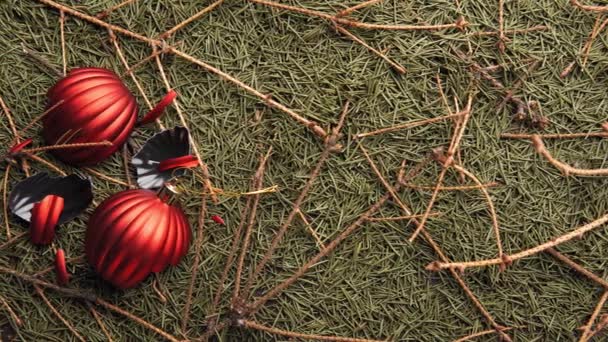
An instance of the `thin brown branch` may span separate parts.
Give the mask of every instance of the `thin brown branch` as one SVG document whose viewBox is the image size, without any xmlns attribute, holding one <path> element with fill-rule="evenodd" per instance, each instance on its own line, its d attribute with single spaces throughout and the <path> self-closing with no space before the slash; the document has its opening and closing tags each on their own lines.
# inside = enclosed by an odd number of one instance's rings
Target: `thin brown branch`
<svg viewBox="0 0 608 342">
<path fill-rule="evenodd" d="M 345 9 L 339 12 L 334 16 L 339 17 L 343 17 L 348 15 L 353 12 L 357 11 L 366 7 L 368 7 L 381 2 L 385 0 L 368 0 L 353 6 Z"/>
<path fill-rule="evenodd" d="M 593 312 L 588 321 L 588 322 L 584 327 L 581 337 L 580 336 L 579 342 L 585 342 L 588 340 L 588 336 L 595 321 L 605 303 L 608 298 L 608 290 L 606 290 L 602 295 L 599 300 Z"/>
<path fill-rule="evenodd" d="M 584 138 L 597 137 L 604 138 L 608 138 L 608 132 L 604 131 L 599 132 L 594 132 L 582 133 L 584 132 L 576 133 L 566 133 L 544 134 L 528 134 L 508 133 L 504 133 L 500 135 L 501 138 L 512 139 L 531 139 L 537 136 L 542 139 L 561 139 Z"/>
<path fill-rule="evenodd" d="M 260 195 L 257 194 L 253 196 L 253 200 L 251 205 L 243 242 L 243 245 L 237 263 L 234 288 L 232 296 L 232 303 L 235 304 L 239 296 L 246 299 L 249 295 L 249 292 L 252 284 L 248 282 L 242 294 L 240 288 L 243 269 L 246 255 L 249 251 L 249 245 L 251 241 L 251 237 L 256 218 L 257 209 L 259 201 Z M 272 147 L 270 147 L 265 155 L 260 157 L 260 166 L 254 176 L 254 183 L 253 185 L 254 191 L 261 189 L 263 185 L 263 178 L 267 162 L 272 151 Z"/>
<path fill-rule="evenodd" d="M 504 255 L 503 258 L 497 258 L 465 262 L 448 262 L 448 263 L 436 261 L 426 266 L 427 270 L 434 271 L 438 271 L 444 269 L 455 269 L 460 270 L 472 267 L 483 267 L 493 265 L 498 265 L 506 262 L 510 263 L 517 260 L 531 256 L 571 240 L 599 227 L 608 222 L 608 214 L 606 214 L 591 222 L 581 226 L 570 232 L 529 249 L 524 250 L 514 254 L 508 255 Z"/>
<path fill-rule="evenodd" d="M 474 339 L 478 337 L 484 336 L 496 333 L 496 329 L 489 329 L 491 330 L 487 330 L 471 334 L 455 340 L 452 342 L 463 342 L 468 341 Z M 508 327 L 501 330 L 504 331 L 502 332 L 507 331 L 513 329 L 513 328 Z"/>
<path fill-rule="evenodd" d="M 571 5 L 587 11 L 604 12 L 608 12 L 608 6 L 585 5 L 581 4 L 578 0 L 570 0 Z"/>
<path fill-rule="evenodd" d="M 495 187 L 501 184 L 497 182 L 488 182 L 490 183 L 468 185 L 452 186 L 442 186 L 438 189 L 441 191 L 462 191 L 479 189 L 486 188 Z M 404 186 L 414 189 L 427 190 L 433 190 L 436 186 L 425 185 L 421 185 L 409 183 L 405 183 Z"/>
<path fill-rule="evenodd" d="M 152 282 L 152 286 L 153 290 L 159 298 L 160 302 L 162 303 L 166 303 L 167 301 L 167 299 L 163 292 L 160 288 L 160 281 L 157 273 L 154 274 L 154 279 Z"/>
<path fill-rule="evenodd" d="M 498 0 L 498 22 L 499 26 L 498 35 L 498 47 L 500 52 L 503 53 L 505 52 L 505 44 L 507 40 L 507 37 L 505 36 L 504 29 L 504 0 Z"/>
<path fill-rule="evenodd" d="M 502 258 L 503 254 L 502 241 L 501 241 L 499 225 L 498 220 L 494 206 L 493 201 L 487 190 L 476 176 L 471 172 L 459 165 L 455 164 L 452 166 L 457 170 L 461 172 L 467 177 L 471 179 L 479 188 L 487 202 L 488 208 L 492 222 L 492 226 L 494 233 L 496 241 L 498 253 L 498 257 Z"/>
<path fill-rule="evenodd" d="M 137 0 L 126 0 L 122 2 L 103 11 L 98 14 L 97 15 L 98 18 L 102 19 L 106 17 L 112 12 Z"/>
<path fill-rule="evenodd" d="M 438 117 L 427 119 L 412 121 L 405 123 L 368 132 L 355 135 L 355 138 L 361 138 L 381 134 L 398 130 L 416 127 L 437 122 L 456 118 L 464 116 L 467 113 L 457 113 Z"/>
<path fill-rule="evenodd" d="M 27 158 L 31 159 L 43 164 L 54 171 L 63 176 L 67 176 L 67 173 L 65 172 L 60 168 L 56 165 L 51 162 L 44 159 L 36 155 L 30 153 L 26 153 L 25 156 L 27 156 Z"/>
<path fill-rule="evenodd" d="M 420 218 L 424 215 L 422 214 L 417 214 L 413 215 L 402 216 L 390 217 L 374 217 L 368 218 L 368 221 L 373 222 L 397 221 L 407 220 L 409 220 L 408 221 L 413 219 Z M 428 216 L 439 216 L 442 214 L 438 212 L 433 212 Z"/>
<path fill-rule="evenodd" d="M 101 318 L 101 316 L 93 306 L 88 302 L 89 309 L 94 318 L 102 330 L 108 342 L 112 342 L 115 340 L 113 340 L 111 335 L 106 326 L 103 322 Z"/>
<path fill-rule="evenodd" d="M 346 29 L 338 25 L 334 26 L 339 32 L 343 34 L 349 38 L 353 41 L 361 45 L 384 60 L 387 63 L 395 69 L 398 73 L 402 74 L 406 73 L 406 69 L 402 66 L 384 54 L 380 51 L 374 48 L 367 43 L 363 40 L 352 33 Z"/>
<path fill-rule="evenodd" d="M 66 320 L 63 316 L 54 306 L 49 300 L 44 293 L 40 286 L 34 283 L 34 287 L 37 293 L 42 299 L 47 306 L 54 314 L 68 329 L 78 340 L 84 342 L 85 340 L 76 330 L 69 321 Z"/>
<path fill-rule="evenodd" d="M 132 186 L 128 183 L 125 182 L 121 180 L 104 174 L 92 168 L 87 167 L 83 167 L 82 169 L 87 172 L 92 174 L 102 179 L 109 181 L 118 185 L 125 186 L 131 188 Z"/>
<path fill-rule="evenodd" d="M 543 31 L 549 29 L 549 27 L 542 25 L 538 25 L 529 28 L 521 29 L 503 30 L 504 37 L 505 36 L 512 35 L 516 34 L 534 32 L 537 31 Z M 467 35 L 469 36 L 500 36 L 500 33 L 497 31 L 479 31 L 477 32 L 472 32 Z"/>
<path fill-rule="evenodd" d="M 254 321 L 246 320 L 247 319 L 242 319 L 237 322 L 238 324 L 247 328 L 253 329 L 265 332 L 270 334 L 288 337 L 288 338 L 293 339 L 315 340 L 322 341 L 329 341 L 352 342 L 375 342 L 388 341 L 386 340 L 375 340 L 355 338 L 332 336 L 320 335 L 306 334 L 289 331 L 263 325 Z"/>
<path fill-rule="evenodd" d="M 169 50 L 165 48 L 166 49 L 158 49 L 136 63 L 123 72 L 123 76 L 126 75 L 132 74 L 134 70 L 151 61 L 157 56 L 159 56 L 168 52 L 169 52 Z"/>
<path fill-rule="evenodd" d="M 551 153 L 547 150 L 542 140 L 538 135 L 534 135 L 531 139 L 535 149 L 542 156 L 551 164 L 557 168 L 566 176 L 570 175 L 585 176 L 597 176 L 608 175 L 608 168 L 598 169 L 584 169 L 576 168 L 564 163 L 553 157 Z"/>
<path fill-rule="evenodd" d="M 207 164 L 203 160 L 200 152 L 198 148 L 198 144 L 194 140 L 192 136 L 191 131 L 183 113 L 179 104 L 179 102 L 176 98 L 172 103 L 178 115 L 183 126 L 188 129 L 188 135 L 191 142 L 191 147 L 194 153 L 198 160 L 200 169 L 204 178 L 204 183 L 207 190 L 210 194 L 211 200 L 216 204 L 218 203 L 218 199 L 213 186 L 211 182 L 211 178 Z M 157 55 L 155 58 L 157 66 L 159 70 L 162 79 L 167 91 L 170 91 L 172 89 L 170 85 L 164 69 L 163 65 L 159 56 Z"/>
<path fill-rule="evenodd" d="M 325 246 L 316 231 L 306 217 L 299 208 L 298 213 L 301 220 L 302 220 L 310 234 L 312 235 L 316 242 L 319 248 L 325 248 Z"/>
<path fill-rule="evenodd" d="M 456 22 L 450 24 L 430 25 L 388 25 L 367 23 L 346 19 L 322 12 L 275 2 L 266 0 L 247 0 L 253 3 L 299 13 L 328 20 L 344 26 L 370 30 L 404 30 L 408 31 L 431 30 L 441 30 L 453 28 L 463 30 L 469 23 L 463 18 L 458 18 Z"/>
<path fill-rule="evenodd" d="M 65 21 L 65 15 L 64 11 L 60 11 L 60 16 L 59 20 L 60 26 L 60 37 L 62 58 L 63 74 L 64 76 L 67 75 L 67 56 L 65 40 L 65 31 L 64 27 Z"/>
<path fill-rule="evenodd" d="M 8 210 L 8 181 L 10 172 L 12 168 L 12 164 L 8 164 L 5 171 L 2 188 L 3 192 L 3 212 L 5 228 L 6 229 L 7 241 L 10 241 L 11 237 L 11 233 L 10 226 Z"/>
<path fill-rule="evenodd" d="M 44 112 L 34 119 L 24 127 L 21 131 L 21 133 L 24 133 L 31 128 L 39 121 L 47 115 L 47 114 L 55 109 L 62 104 L 63 104 L 64 100 L 62 99 L 61 99 L 45 110 Z"/>
<path fill-rule="evenodd" d="M 11 307 L 8 301 L 1 296 L 0 297 L 0 304 L 2 304 L 11 317 L 14 322 L 16 326 L 22 326 L 23 322 Z"/>
<path fill-rule="evenodd" d="M 331 134 L 325 141 L 325 146 L 316 164 L 309 174 L 307 181 L 294 203 L 293 207 L 285 221 L 281 225 L 277 233 L 274 237 L 269 248 L 265 253 L 260 262 L 255 266 L 253 271 L 248 278 L 246 288 L 249 289 L 260 274 L 265 266 L 272 256 L 288 229 L 309 192 L 313 184 L 319 175 L 326 161 L 332 152 L 337 152 L 340 148 L 338 141 L 341 136 L 340 132 L 344 124 L 349 108 L 349 104 L 347 101 L 342 110 L 337 126 L 333 128 Z"/>
<path fill-rule="evenodd" d="M 588 339 L 590 339 L 594 336 L 599 333 L 607 326 L 608 326 L 608 315 L 602 315 L 600 320 L 595 329 L 594 329 L 587 335 Z"/>
<path fill-rule="evenodd" d="M 60 70 L 58 70 L 56 66 L 52 64 L 46 59 L 41 56 L 38 52 L 33 50 L 26 47 L 24 43 L 21 43 L 23 54 L 27 57 L 31 58 L 35 61 L 37 66 L 43 71 L 50 74 L 55 77 L 60 78 L 64 76 Z"/>
<path fill-rule="evenodd" d="M 20 136 L 16 128 L 15 121 L 14 123 L 13 117 L 10 110 L 6 104 L 5 103 L 2 97 L 0 95 L 0 109 L 2 109 L 6 116 L 9 123 L 9 126 L 17 143 L 21 142 L 20 141 Z"/>
<path fill-rule="evenodd" d="M 49 151 L 53 150 L 70 149 L 86 147 L 112 146 L 112 142 L 108 141 L 100 141 L 102 142 L 80 143 L 66 144 L 62 144 L 46 146 L 38 147 L 39 148 L 24 149 L 20 152 L 25 153 L 35 153 Z"/>
<path fill-rule="evenodd" d="M 130 171 L 129 163 L 128 148 L 126 144 L 125 144 L 122 149 L 122 153 L 123 167 L 125 172 L 125 176 L 127 185 L 130 188 L 134 188 L 133 183 Z"/>
<path fill-rule="evenodd" d="M 194 21 L 200 18 L 206 14 L 212 11 L 219 6 L 225 1 L 223 0 L 217 0 L 211 4 L 195 14 L 163 33 L 158 36 L 158 39 L 165 39 L 173 35 L 177 31 L 181 29 L 189 24 Z"/>
<path fill-rule="evenodd" d="M 201 202 L 201 206 L 198 218 L 198 224 L 197 235 L 195 243 L 195 252 L 191 271 L 191 275 L 187 292 L 185 305 L 184 306 L 182 317 L 181 328 L 182 333 L 187 334 L 187 327 L 189 319 L 193 293 L 196 280 L 198 273 L 204 236 L 205 220 L 207 213 L 207 197 L 202 195 Z"/>
<path fill-rule="evenodd" d="M 55 8 L 73 16 L 113 31 L 147 43 L 153 46 L 162 48 L 194 64 L 195 64 L 225 80 L 232 83 L 259 98 L 270 107 L 279 109 L 301 124 L 308 128 L 319 137 L 326 137 L 327 134 L 323 128 L 316 123 L 301 116 L 285 106 L 274 100 L 269 95 L 264 94 L 250 86 L 222 71 L 192 56 L 164 43 L 163 41 L 150 38 L 104 21 L 71 8 L 51 0 L 37 0 L 40 2 L 51 7 Z"/>
<path fill-rule="evenodd" d="M 456 270 L 450 269 L 450 273 L 477 309 L 504 341 L 511 341 L 510 337 L 504 332 L 505 328 L 498 324 L 496 322 L 493 317 L 472 291 L 461 276 Z M 397 191 L 388 183 L 379 171 L 373 160 L 369 159 L 371 168 L 372 168 L 387 191 L 406 215 L 412 215 L 412 211 L 406 206 L 396 194 Z M 449 260 L 441 248 L 434 240 L 430 234 L 426 229 L 422 229 L 421 233 L 427 242 L 438 256 L 441 261 L 445 262 L 449 262 Z M 398 176 L 398 184 L 404 184 L 407 179 L 403 175 L 403 168 L 404 164 L 403 164 Z M 417 226 L 421 225 L 419 221 L 413 218 L 411 222 Z"/>
<path fill-rule="evenodd" d="M 85 292 L 56 285 L 39 279 L 33 276 L 2 266 L 0 266 L 0 273 L 8 274 L 32 284 L 51 289 L 70 297 L 77 298 L 93 302 L 109 310 L 119 314 L 150 330 L 155 332 L 172 342 L 179 342 L 177 338 L 137 316 L 90 293 Z"/>
<path fill-rule="evenodd" d="M 583 56 L 582 65 L 585 66 L 588 60 L 591 48 L 596 38 L 599 34 L 608 24 L 608 19 L 605 20 L 599 24 L 599 20 L 601 16 L 599 13 L 598 17 L 598 21 L 591 34 L 591 35 L 586 43 L 583 48 Z"/>
<path fill-rule="evenodd" d="M 596 283 L 601 286 L 608 291 L 608 281 L 607 281 L 591 272 L 571 259 L 565 255 L 559 252 L 553 248 L 548 248 L 546 251 L 554 257 L 567 265 L 579 273 L 583 275 Z"/>
</svg>

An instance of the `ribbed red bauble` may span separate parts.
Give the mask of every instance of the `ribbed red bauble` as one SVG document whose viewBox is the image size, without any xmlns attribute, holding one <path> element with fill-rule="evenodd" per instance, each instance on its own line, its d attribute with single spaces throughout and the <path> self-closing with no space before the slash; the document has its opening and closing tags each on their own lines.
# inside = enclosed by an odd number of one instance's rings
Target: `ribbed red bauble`
<svg viewBox="0 0 608 342">
<path fill-rule="evenodd" d="M 64 149 L 52 151 L 58 158 L 69 164 L 77 166 L 93 165 L 107 158 L 119 148 L 127 139 L 131 133 L 137 121 L 138 106 L 134 97 L 115 72 L 102 68 L 89 67 L 73 69 L 48 91 L 48 109 L 61 101 L 64 101 L 43 118 L 43 136 L 46 143 L 51 145 L 69 142 L 70 144 L 81 143 L 100 142 L 106 140 L 112 142 L 112 146 L 101 146 Z"/>
<path fill-rule="evenodd" d="M 87 260 L 101 277 L 121 289 L 134 287 L 151 273 L 163 271 L 168 265 L 176 265 L 187 252 L 191 241 L 191 230 L 187 219 L 180 207 L 173 204 L 174 198 L 168 194 L 169 185 L 158 193 L 142 189 L 122 191 L 113 195 L 101 203 L 93 213 L 88 223 L 85 242 Z"/>
</svg>

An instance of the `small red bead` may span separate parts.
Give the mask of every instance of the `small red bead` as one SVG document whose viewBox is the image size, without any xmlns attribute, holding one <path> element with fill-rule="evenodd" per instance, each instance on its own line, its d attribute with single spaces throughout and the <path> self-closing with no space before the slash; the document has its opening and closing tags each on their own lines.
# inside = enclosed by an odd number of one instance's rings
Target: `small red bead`
<svg viewBox="0 0 608 342">
<path fill-rule="evenodd" d="M 219 216 L 218 215 L 214 215 L 210 217 L 212 218 L 211 219 L 216 223 L 223 225 L 225 225 L 225 221 Z"/>
</svg>

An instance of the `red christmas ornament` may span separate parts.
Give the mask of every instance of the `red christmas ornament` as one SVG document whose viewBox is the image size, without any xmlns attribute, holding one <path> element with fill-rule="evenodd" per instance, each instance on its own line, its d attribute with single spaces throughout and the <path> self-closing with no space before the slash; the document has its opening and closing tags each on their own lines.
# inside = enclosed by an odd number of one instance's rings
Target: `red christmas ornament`
<svg viewBox="0 0 608 342">
<path fill-rule="evenodd" d="M 54 195 L 48 195 L 39 202 L 35 203 L 31 211 L 30 232 L 30 239 L 32 243 L 40 245 L 47 245 L 51 243 L 55 235 L 55 231 L 64 207 L 64 198 Z"/>
<path fill-rule="evenodd" d="M 121 289 L 134 287 L 152 272 L 160 272 L 170 265 L 176 265 L 187 252 L 191 241 L 191 233 L 188 221 L 182 210 L 171 202 L 173 197 L 162 192 L 158 194 L 150 190 L 139 189 L 119 192 L 108 198 L 97 207 L 89 220 L 85 240 L 85 245 L 87 260 L 101 277 Z M 163 190 L 172 189 L 168 186 Z"/>
<path fill-rule="evenodd" d="M 43 129 L 42 133 L 46 143 L 50 145 L 63 144 L 92 143 L 106 141 L 112 142 L 112 146 L 97 146 L 52 150 L 53 154 L 66 163 L 77 166 L 84 166 L 96 164 L 104 160 L 120 148 L 130 135 L 137 122 L 138 107 L 135 98 L 119 77 L 112 71 L 101 68 L 88 67 L 74 69 L 69 72 L 67 76 L 58 81 L 48 92 L 48 108 L 55 106 L 43 119 Z M 162 111 L 176 96 L 176 92 L 172 91 L 149 114 L 145 116 L 141 123 L 151 122 L 159 116 Z"/>
</svg>

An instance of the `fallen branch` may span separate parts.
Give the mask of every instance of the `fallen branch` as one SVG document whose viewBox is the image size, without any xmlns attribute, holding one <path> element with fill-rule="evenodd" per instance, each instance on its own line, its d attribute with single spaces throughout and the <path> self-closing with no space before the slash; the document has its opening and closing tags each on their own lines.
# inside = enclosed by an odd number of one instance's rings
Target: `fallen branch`
<svg viewBox="0 0 608 342">
<path fill-rule="evenodd" d="M 535 149 L 541 155 L 551 164 L 557 168 L 566 176 L 570 175 L 585 176 L 599 176 L 608 175 L 608 168 L 600 169 L 586 169 L 576 168 L 564 163 L 553 157 L 551 153 L 547 150 L 541 138 L 537 134 L 531 138 L 531 139 Z"/>
<path fill-rule="evenodd" d="M 385 340 L 376 340 L 353 338 L 334 336 L 330 336 L 307 334 L 299 333 L 275 328 L 266 326 L 250 320 L 240 319 L 236 323 L 247 328 L 253 329 L 261 331 L 275 335 L 285 336 L 290 338 L 305 339 L 323 341 L 357 342 L 376 342 L 387 341 Z"/>
</svg>

